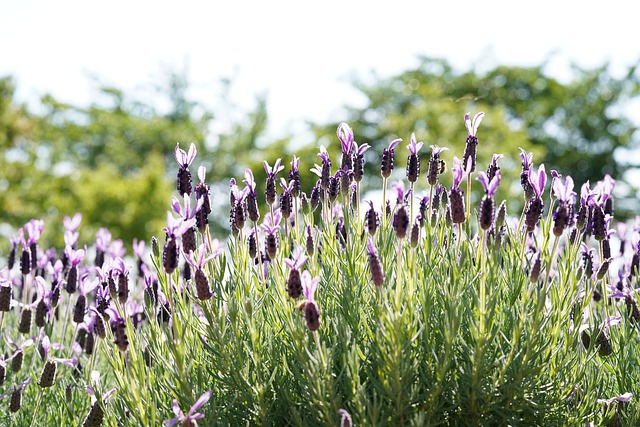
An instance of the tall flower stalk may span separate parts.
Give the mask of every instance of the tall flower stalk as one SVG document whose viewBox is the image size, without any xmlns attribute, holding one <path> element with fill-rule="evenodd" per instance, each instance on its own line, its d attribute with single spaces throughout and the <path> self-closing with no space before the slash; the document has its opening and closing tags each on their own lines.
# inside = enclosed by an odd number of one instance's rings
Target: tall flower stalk
<svg viewBox="0 0 640 427">
<path fill-rule="evenodd" d="M 440 147 L 437 145 L 431 145 L 432 152 L 431 157 L 429 161 L 429 165 L 428 169 L 427 180 L 430 187 L 429 200 L 429 208 L 427 213 L 430 217 L 431 213 L 433 204 L 433 192 L 434 186 L 438 185 L 438 179 L 439 175 L 443 172 L 445 162 L 440 158 L 440 154 L 444 151 L 449 149 L 445 147 Z M 421 218 L 424 220 L 426 218 Z"/>
<path fill-rule="evenodd" d="M 415 133 L 411 133 L 411 141 L 407 148 L 409 149 L 410 153 L 407 160 L 406 175 L 410 185 L 410 207 L 409 224 L 413 223 L 413 212 L 415 183 L 420 175 L 420 161 L 418 153 L 424 142 L 417 142 Z"/>
<path fill-rule="evenodd" d="M 386 221 L 387 187 L 388 179 L 393 172 L 395 160 L 395 149 L 402 141 L 402 139 L 395 139 L 390 143 L 388 147 L 383 149 L 381 161 L 381 173 L 383 180 L 383 192 L 381 209 L 383 226 L 386 230 Z"/>
<path fill-rule="evenodd" d="M 471 203 L 470 205 L 471 182 L 471 173 L 475 172 L 478 140 L 476 135 L 478 128 L 484 116 L 485 112 L 478 112 L 471 120 L 468 112 L 464 117 L 465 125 L 468 131 L 468 136 L 466 140 L 466 144 L 462 163 L 466 166 L 470 164 L 470 169 L 467 178 L 467 209 L 466 218 L 468 219 L 470 215 Z"/>
</svg>

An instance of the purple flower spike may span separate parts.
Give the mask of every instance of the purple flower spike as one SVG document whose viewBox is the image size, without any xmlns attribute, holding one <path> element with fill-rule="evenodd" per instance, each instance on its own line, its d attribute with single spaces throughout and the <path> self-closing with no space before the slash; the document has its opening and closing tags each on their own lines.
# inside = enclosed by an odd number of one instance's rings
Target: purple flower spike
<svg viewBox="0 0 640 427">
<path fill-rule="evenodd" d="M 190 409 L 187 415 L 184 414 L 180 408 L 177 400 L 173 399 L 172 409 L 176 417 L 169 419 L 164 422 L 165 426 L 170 427 L 175 425 L 181 422 L 183 426 L 189 425 L 193 425 L 192 421 L 198 419 L 204 418 L 204 414 L 195 412 L 200 408 L 208 401 L 211 395 L 211 391 L 208 391 L 201 396 L 194 404 Z"/>
<path fill-rule="evenodd" d="M 184 169 L 188 168 L 196 157 L 197 151 L 195 144 L 191 143 L 189 148 L 188 153 L 183 150 L 179 148 L 179 143 L 177 143 L 175 149 L 174 156 L 176 160 L 180 167 Z"/>
<path fill-rule="evenodd" d="M 347 124 L 343 122 L 339 125 L 336 133 L 338 138 L 341 142 L 342 148 L 342 153 L 346 154 L 350 154 L 355 144 L 353 132 L 352 128 Z"/>
<path fill-rule="evenodd" d="M 477 180 L 481 182 L 486 194 L 490 197 L 494 195 L 499 185 L 501 176 L 499 169 L 490 181 L 485 172 L 479 172 Z"/>
<path fill-rule="evenodd" d="M 434 157 L 439 156 L 439 155 L 441 152 L 449 150 L 449 148 L 445 147 L 441 147 L 437 145 L 430 145 L 430 147 L 432 150 L 432 156 Z"/>
<path fill-rule="evenodd" d="M 533 169 L 530 169 L 529 176 L 529 181 L 534 190 L 537 197 L 540 198 L 544 191 L 546 183 L 547 177 L 544 164 L 541 164 L 538 169 L 538 172 L 534 172 Z"/>
<path fill-rule="evenodd" d="M 466 127 L 470 136 L 476 136 L 477 130 L 485 114 L 484 112 L 478 112 L 474 117 L 472 121 L 470 118 L 469 113 L 465 114 L 464 118 Z"/>
<path fill-rule="evenodd" d="M 274 179 L 275 179 L 276 174 L 281 171 L 284 170 L 284 166 L 281 165 L 281 160 L 279 157 L 275 162 L 273 167 L 270 167 L 266 161 L 263 161 L 264 167 L 267 174 L 269 178 Z"/>
<path fill-rule="evenodd" d="M 417 142 L 416 138 L 415 133 L 411 133 L 411 142 L 407 147 L 412 155 L 416 155 L 423 145 L 423 142 Z"/>
</svg>

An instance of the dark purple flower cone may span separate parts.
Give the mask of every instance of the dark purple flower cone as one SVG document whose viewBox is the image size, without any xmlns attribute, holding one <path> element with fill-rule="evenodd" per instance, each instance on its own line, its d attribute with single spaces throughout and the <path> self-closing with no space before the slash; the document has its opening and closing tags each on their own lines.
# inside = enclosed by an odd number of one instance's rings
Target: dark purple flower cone
<svg viewBox="0 0 640 427">
<path fill-rule="evenodd" d="M 304 307 L 305 317 L 306 323 L 309 330 L 313 332 L 318 330 L 320 325 L 320 318 L 319 309 L 317 305 L 314 301 L 307 301 Z"/>
<path fill-rule="evenodd" d="M 291 269 L 289 275 L 287 282 L 287 292 L 289 296 L 293 299 L 297 299 L 302 293 L 302 286 L 301 277 L 300 273 L 298 269 Z"/>
<path fill-rule="evenodd" d="M 204 301 L 210 299 L 212 294 L 208 279 L 202 269 L 198 268 L 195 271 L 195 283 L 197 296 L 199 300 Z"/>
<path fill-rule="evenodd" d="M 55 361 L 51 360 L 46 360 L 44 367 L 38 382 L 38 385 L 43 388 L 47 388 L 53 386 L 55 378 L 57 366 Z"/>
<path fill-rule="evenodd" d="M 182 167 L 178 170 L 177 177 L 177 190 L 180 195 L 186 194 L 191 195 L 192 191 L 192 187 L 191 172 L 186 168 Z"/>
</svg>

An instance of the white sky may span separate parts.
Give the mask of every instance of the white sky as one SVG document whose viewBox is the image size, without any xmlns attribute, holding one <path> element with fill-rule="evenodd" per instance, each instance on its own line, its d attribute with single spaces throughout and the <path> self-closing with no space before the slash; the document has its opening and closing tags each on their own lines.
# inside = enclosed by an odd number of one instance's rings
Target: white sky
<svg viewBox="0 0 640 427">
<path fill-rule="evenodd" d="M 152 82 L 159 83 L 165 69 L 182 70 L 186 65 L 197 97 L 212 105 L 216 104 L 216 82 L 224 76 L 234 79 L 233 100 L 242 106 L 250 107 L 255 93 L 267 91 L 272 133 L 276 135 L 307 118 L 315 121 L 340 120 L 340 107 L 358 102 L 357 92 L 350 87 L 347 77 L 352 73 L 366 77 L 372 70 L 385 77 L 416 65 L 416 55 L 443 57 L 463 71 L 476 62 L 489 67 L 499 63 L 511 65 L 536 65 L 552 52 L 557 52 L 550 70 L 562 77 L 570 60 L 587 67 L 600 65 L 607 59 L 623 68 L 640 59 L 640 43 L 637 34 L 640 3 L 633 1 L 564 1 L 560 0 L 516 1 L 369 1 L 327 0 L 320 2 L 296 1 L 194 1 L 112 0 L 108 2 L 84 0 L 0 0 L 0 76 L 10 74 L 17 79 L 19 100 L 32 102 L 48 91 L 60 100 L 83 104 L 90 102 L 96 94 L 95 83 L 87 76 L 95 75 L 103 82 L 126 90 L 147 87 Z"/>
</svg>

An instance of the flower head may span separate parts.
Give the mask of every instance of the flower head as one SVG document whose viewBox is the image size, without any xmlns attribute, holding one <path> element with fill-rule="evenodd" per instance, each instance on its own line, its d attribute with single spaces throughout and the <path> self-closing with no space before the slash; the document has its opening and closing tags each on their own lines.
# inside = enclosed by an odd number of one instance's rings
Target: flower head
<svg viewBox="0 0 640 427">
<path fill-rule="evenodd" d="M 24 225 L 24 229 L 28 235 L 27 245 L 30 245 L 37 242 L 42 234 L 44 227 L 44 220 L 32 219 Z"/>
<path fill-rule="evenodd" d="M 291 259 L 287 258 L 283 260 L 287 267 L 293 270 L 299 270 L 304 263 L 307 259 L 304 250 L 301 246 L 296 246 L 293 251 L 292 257 Z"/>
<path fill-rule="evenodd" d="M 468 131 L 469 135 L 475 137 L 478 128 L 485 114 L 484 112 L 478 112 L 474 117 L 472 121 L 470 118 L 469 113 L 465 114 L 464 118 L 466 127 Z"/>
<path fill-rule="evenodd" d="M 197 400 L 186 415 L 182 412 L 176 399 L 173 400 L 172 409 L 176 417 L 169 419 L 164 422 L 165 426 L 170 427 L 180 422 L 181 422 L 183 426 L 194 426 L 194 420 L 204 418 L 204 414 L 195 412 L 200 408 L 208 401 L 211 395 L 211 390 L 201 395 Z"/>
<path fill-rule="evenodd" d="M 264 232 L 271 235 L 274 234 L 280 230 L 280 223 L 282 219 L 282 215 L 279 209 L 276 209 L 273 213 L 269 212 L 265 215 L 263 223 L 261 226 Z"/>
<path fill-rule="evenodd" d="M 574 184 L 573 180 L 570 176 L 566 176 L 564 185 L 559 178 L 554 178 L 553 183 L 553 191 L 557 199 L 563 202 L 572 203 L 575 197 L 575 193 L 573 190 Z"/>
<path fill-rule="evenodd" d="M 192 266 L 197 269 L 202 269 L 206 264 L 208 262 L 216 257 L 220 252 L 216 252 L 212 253 L 208 252 L 206 243 L 202 243 L 198 248 L 197 257 L 195 255 L 193 251 L 184 254 L 187 261 Z"/>
<path fill-rule="evenodd" d="M 541 164 L 539 167 L 537 172 L 534 172 L 533 169 L 530 169 L 529 174 L 529 181 L 532 187 L 537 198 L 540 198 L 543 194 L 546 183 L 547 177 L 544 164 Z"/>
<path fill-rule="evenodd" d="M 347 155 L 351 154 L 352 150 L 355 144 L 353 130 L 348 124 L 343 122 L 338 126 L 337 131 L 337 136 L 341 143 L 342 149 L 342 153 Z"/>
<path fill-rule="evenodd" d="M 486 194 L 489 196 L 493 196 L 499 185 L 501 177 L 500 171 L 498 170 L 492 179 L 489 179 L 485 172 L 479 172 L 477 180 L 481 182 Z"/>
<path fill-rule="evenodd" d="M 417 142 L 416 138 L 415 133 L 411 133 L 411 141 L 409 145 L 407 147 L 412 155 L 415 156 L 419 153 L 418 152 L 423 145 L 423 142 Z"/>
<path fill-rule="evenodd" d="M 66 230 L 74 232 L 79 228 L 82 219 L 82 215 L 80 213 L 76 213 L 73 217 L 73 218 L 66 216 L 63 218 L 63 225 L 65 229 Z"/>
<path fill-rule="evenodd" d="M 524 149 L 520 148 L 520 154 L 522 165 L 522 170 L 524 171 L 528 171 L 531 167 L 533 163 L 532 164 L 533 153 L 527 153 Z"/>
<path fill-rule="evenodd" d="M 196 157 L 197 151 L 195 144 L 191 143 L 189 148 L 188 153 L 183 150 L 179 148 L 179 143 L 177 143 L 174 153 L 174 156 L 177 162 L 182 169 L 188 168 Z"/>
<path fill-rule="evenodd" d="M 274 164 L 272 168 L 266 161 L 262 161 L 266 172 L 269 179 L 275 179 L 276 174 L 281 171 L 284 170 L 284 166 L 281 165 L 281 160 L 279 157 Z"/>
<path fill-rule="evenodd" d="M 174 238 L 176 238 L 183 235 L 186 230 L 194 226 L 196 222 L 196 218 L 192 218 L 185 220 L 182 218 L 175 218 L 169 210 L 167 213 L 167 226 L 163 228 L 165 232 Z"/>
<path fill-rule="evenodd" d="M 458 189 L 460 184 L 464 178 L 464 177 L 468 176 L 471 171 L 471 167 L 472 163 L 471 158 L 468 158 L 466 168 L 463 169 L 462 161 L 458 158 L 454 157 L 453 161 L 453 165 L 451 170 L 453 177 L 453 184 L 452 188 Z"/>
</svg>

